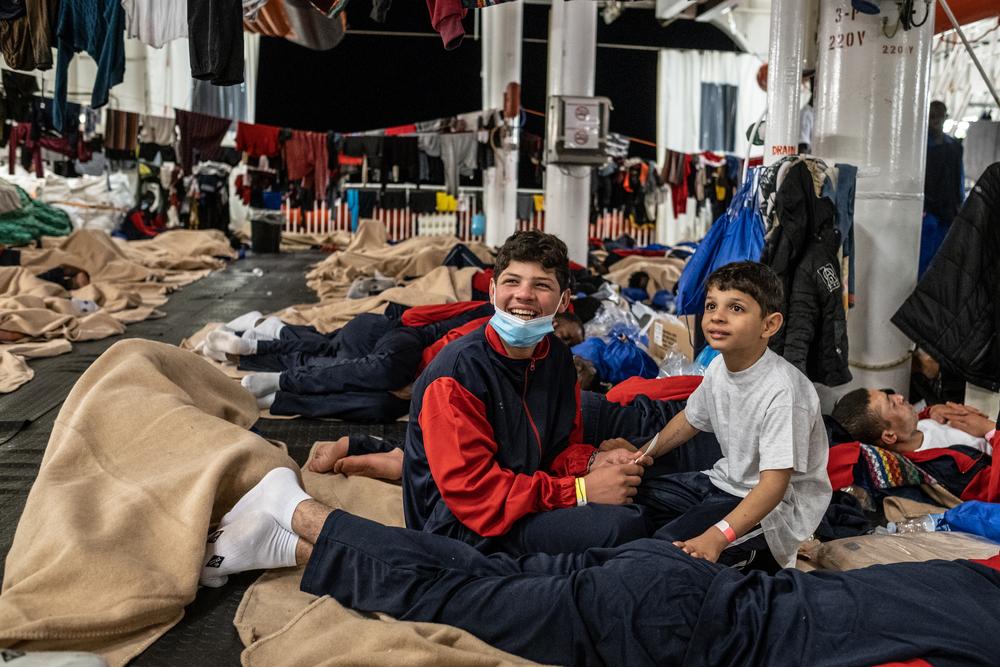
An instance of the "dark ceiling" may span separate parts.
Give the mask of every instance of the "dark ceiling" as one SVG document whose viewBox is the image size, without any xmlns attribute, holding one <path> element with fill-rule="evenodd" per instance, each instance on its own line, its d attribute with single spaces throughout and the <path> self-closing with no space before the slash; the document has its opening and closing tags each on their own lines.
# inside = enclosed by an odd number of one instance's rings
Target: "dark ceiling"
<svg viewBox="0 0 1000 667">
<path fill-rule="evenodd" d="M 352 131 L 378 128 L 452 115 L 481 108 L 481 46 L 473 37 L 473 11 L 464 19 L 467 35 L 460 48 L 447 52 L 432 29 L 425 3 L 418 0 L 395 0 L 384 25 L 369 19 L 371 4 L 366 0 L 353 0 L 347 8 L 348 33 L 339 46 L 326 52 L 316 52 L 280 39 L 262 37 L 257 87 L 256 121 L 298 129 Z M 598 19 L 597 42 L 598 46 L 594 93 L 609 97 L 614 105 L 611 130 L 654 142 L 655 136 L 657 48 L 738 50 L 732 41 L 713 25 L 679 20 L 663 28 L 650 10 L 627 10 L 610 26 Z M 549 7 L 541 5 L 525 5 L 523 34 L 522 103 L 526 108 L 544 110 L 547 44 L 536 42 L 547 38 Z M 422 33 L 430 36 L 352 34 L 351 30 Z M 543 131 L 540 119 L 530 119 L 527 129 L 539 135 Z M 648 50 L 613 48 L 613 44 L 652 47 Z M 654 159 L 652 148 L 637 153 Z"/>
</svg>

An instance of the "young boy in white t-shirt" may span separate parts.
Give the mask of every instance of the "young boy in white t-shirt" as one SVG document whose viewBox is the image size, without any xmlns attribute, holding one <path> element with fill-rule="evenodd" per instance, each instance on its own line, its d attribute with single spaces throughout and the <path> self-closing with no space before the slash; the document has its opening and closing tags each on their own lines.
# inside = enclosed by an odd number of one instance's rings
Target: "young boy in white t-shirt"
<svg viewBox="0 0 1000 667">
<path fill-rule="evenodd" d="M 830 504 L 831 488 L 826 469 L 829 445 L 815 388 L 799 370 L 767 348 L 769 339 L 782 327 L 782 285 L 770 267 L 754 262 L 738 262 L 721 267 L 709 277 L 702 328 L 708 343 L 720 353 L 707 368 L 703 382 L 690 396 L 685 407 L 658 434 L 653 456 L 660 456 L 688 441 L 701 430 L 715 433 L 724 456 L 709 471 L 674 474 L 644 481 L 641 502 L 659 515 L 657 523 L 666 522 L 656 535 L 668 539 L 694 557 L 717 561 L 737 541 L 768 549 L 779 567 L 793 566 L 799 543 L 810 536 Z"/>
</svg>

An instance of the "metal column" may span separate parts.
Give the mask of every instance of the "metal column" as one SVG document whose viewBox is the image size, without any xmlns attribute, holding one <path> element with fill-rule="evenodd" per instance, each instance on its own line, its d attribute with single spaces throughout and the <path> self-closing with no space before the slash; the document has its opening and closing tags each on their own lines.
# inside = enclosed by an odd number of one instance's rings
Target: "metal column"
<svg viewBox="0 0 1000 667">
<path fill-rule="evenodd" d="M 552 0 L 550 19 L 548 60 L 548 95 L 568 95 L 593 96 L 595 75 L 597 3 L 576 1 Z M 586 266 L 590 202 L 590 166 L 550 165 L 546 167 L 545 185 L 546 231 L 559 237 L 567 244 L 571 260 Z"/>
<path fill-rule="evenodd" d="M 767 89 L 768 103 L 768 113 L 765 142 L 765 164 L 772 164 L 787 155 L 797 154 L 800 135 L 800 100 L 801 74 L 805 51 L 805 42 L 809 15 L 808 0 L 773 0 L 771 5 L 770 36 Z"/>
<path fill-rule="evenodd" d="M 480 10 L 483 27 L 482 56 L 483 109 L 500 110 L 504 107 L 504 90 L 510 82 L 521 83 L 523 3 L 510 2 Z M 512 133 L 505 133 L 501 148 L 495 152 L 495 166 L 483 171 L 483 198 L 486 221 L 485 241 L 488 245 L 499 246 L 515 231 L 518 164 L 518 119 L 512 119 Z"/>
<path fill-rule="evenodd" d="M 888 38 L 882 28 L 883 15 L 894 25 L 896 9 L 889 3 L 881 3 L 882 17 L 853 12 L 849 0 L 822 0 L 820 14 L 814 151 L 831 165 L 841 161 L 859 167 L 854 220 L 856 286 L 856 306 L 847 314 L 853 382 L 841 391 L 856 387 L 890 387 L 905 393 L 909 385 L 909 341 L 888 320 L 909 295 L 916 284 L 921 231 L 928 120 L 930 55 L 933 35 L 932 21 L 906 32 L 901 28 Z"/>
</svg>

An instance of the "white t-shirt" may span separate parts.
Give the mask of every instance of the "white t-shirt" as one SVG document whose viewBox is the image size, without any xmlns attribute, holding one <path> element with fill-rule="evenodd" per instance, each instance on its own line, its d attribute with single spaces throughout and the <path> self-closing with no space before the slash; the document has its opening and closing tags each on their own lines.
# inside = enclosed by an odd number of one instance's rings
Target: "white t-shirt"
<svg viewBox="0 0 1000 667">
<path fill-rule="evenodd" d="M 799 544 L 810 537 L 828 508 L 832 491 L 827 471 L 829 445 L 815 388 L 801 372 L 769 348 L 760 359 L 748 369 L 734 373 L 728 370 L 721 354 L 710 363 L 703 382 L 689 397 L 685 411 L 688 422 L 698 430 L 715 433 L 724 456 L 706 473 L 717 488 L 734 496 L 744 497 L 758 484 L 761 470 L 791 468 L 793 472 L 784 498 L 760 523 L 775 560 L 785 567 L 793 566 Z"/>
<path fill-rule="evenodd" d="M 126 37 L 135 38 L 150 46 L 158 48 L 175 39 L 188 36 L 187 9 L 187 0 L 121 0 L 126 16 Z"/>
<path fill-rule="evenodd" d="M 930 449 L 948 447 L 954 445 L 963 445 L 972 447 L 987 454 L 991 454 L 992 449 L 989 443 L 983 438 L 974 436 L 958 429 L 938 422 L 932 419 L 923 419 L 918 422 L 917 429 L 923 433 L 923 441 L 921 447 L 915 451 L 922 451 Z"/>
</svg>

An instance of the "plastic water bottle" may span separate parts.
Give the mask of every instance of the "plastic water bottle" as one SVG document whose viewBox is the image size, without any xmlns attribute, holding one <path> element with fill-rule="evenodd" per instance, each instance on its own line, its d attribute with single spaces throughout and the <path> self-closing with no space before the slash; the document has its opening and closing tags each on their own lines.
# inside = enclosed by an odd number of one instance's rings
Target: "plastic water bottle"
<svg viewBox="0 0 1000 667">
<path fill-rule="evenodd" d="M 886 527 L 888 533 L 893 534 L 904 534 L 919 533 L 941 531 L 951 531 L 948 525 L 944 520 L 944 515 L 940 513 L 935 514 L 930 514 L 897 523 L 893 522 L 889 522 Z"/>
</svg>

